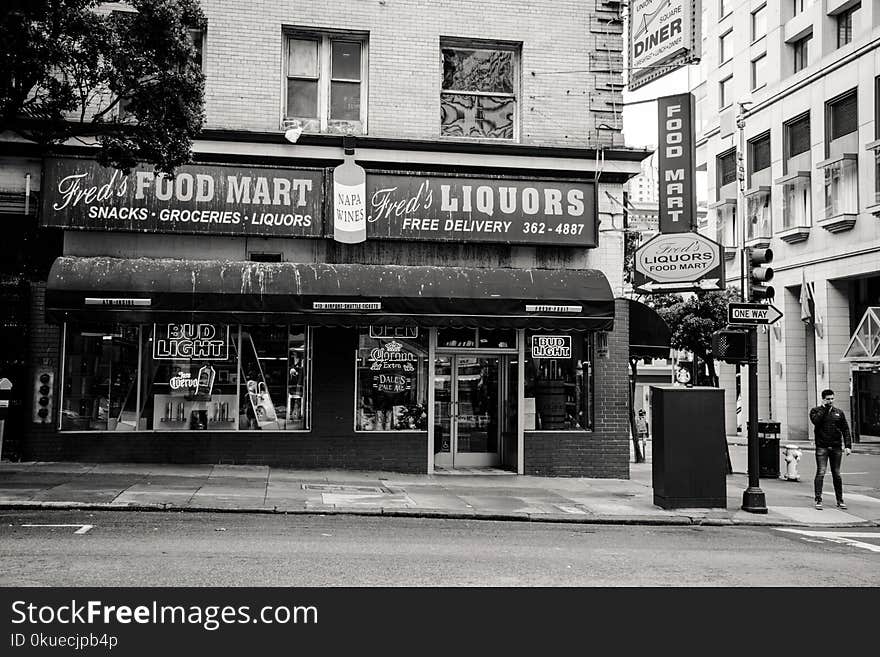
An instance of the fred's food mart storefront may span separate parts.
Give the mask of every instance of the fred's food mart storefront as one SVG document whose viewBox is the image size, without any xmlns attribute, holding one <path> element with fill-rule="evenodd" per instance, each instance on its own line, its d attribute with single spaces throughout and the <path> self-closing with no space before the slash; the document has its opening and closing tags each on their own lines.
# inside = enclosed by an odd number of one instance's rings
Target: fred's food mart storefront
<svg viewBox="0 0 880 657">
<path fill-rule="evenodd" d="M 585 249 L 596 245 L 595 185 L 578 179 L 496 178 L 441 173 L 369 171 L 366 182 L 367 240 L 387 240 L 390 249 L 380 262 L 257 262 L 213 257 L 212 247 L 175 258 L 155 257 L 155 249 L 70 248 L 55 262 L 47 282 L 46 313 L 62 332 L 53 421 L 57 424 L 55 452 L 64 459 L 119 461 L 262 463 L 279 465 L 426 472 L 439 468 L 494 466 L 522 473 L 598 476 L 628 476 L 625 400 L 626 334 L 606 277 L 596 269 L 479 266 L 481 244 L 534 244 L 546 249 Z M 173 243 L 177 234 L 222 236 L 237 242 L 255 236 L 315 243 L 332 236 L 331 170 L 192 165 L 165 182 L 137 170 L 124 179 L 83 160 L 59 159 L 45 162 L 42 223 L 102 236 L 123 231 Z M 395 265 L 394 250 L 443 241 L 471 241 L 476 255 L 439 266 Z"/>
</svg>

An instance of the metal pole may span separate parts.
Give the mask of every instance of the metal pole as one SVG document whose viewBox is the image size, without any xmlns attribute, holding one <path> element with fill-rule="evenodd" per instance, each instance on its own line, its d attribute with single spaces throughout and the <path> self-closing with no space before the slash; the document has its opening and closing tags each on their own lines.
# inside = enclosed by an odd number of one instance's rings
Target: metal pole
<svg viewBox="0 0 880 657">
<path fill-rule="evenodd" d="M 748 488 L 744 491 L 742 509 L 754 513 L 768 513 L 765 496 L 759 485 L 760 458 L 757 431 L 758 402 L 757 391 L 758 372 L 757 374 L 758 357 L 757 349 L 758 347 L 757 328 L 749 328 L 748 391 L 748 471 L 749 483 Z"/>
<path fill-rule="evenodd" d="M 747 416 L 748 472 L 749 484 L 743 495 L 742 510 L 754 513 L 768 513 L 765 496 L 759 485 L 760 456 L 757 432 L 758 400 L 757 380 L 758 351 L 757 329 L 752 327 L 749 331 L 749 351 L 747 365 L 748 372 L 747 381 L 748 389 Z M 741 280 L 741 293 L 744 301 L 750 301 L 750 287 L 748 279 L 748 264 L 749 253 L 746 247 L 746 221 L 745 194 L 746 160 L 744 135 L 746 103 L 740 101 L 738 115 L 736 120 L 738 133 L 737 174 L 738 178 L 737 217 L 739 221 Z"/>
</svg>

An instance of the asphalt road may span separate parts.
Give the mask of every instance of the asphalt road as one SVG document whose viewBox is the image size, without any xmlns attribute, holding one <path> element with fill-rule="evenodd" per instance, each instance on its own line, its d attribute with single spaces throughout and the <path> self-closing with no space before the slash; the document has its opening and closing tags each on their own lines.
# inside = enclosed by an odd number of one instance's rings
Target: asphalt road
<svg viewBox="0 0 880 657">
<path fill-rule="evenodd" d="M 852 530 L 824 530 L 819 534 L 803 534 L 758 527 L 646 527 L 340 516 L 280 516 L 225 514 L 43 511 L 0 513 L 0 586 L 544 586 L 880 586 L 880 528 Z M 857 531 L 860 536 L 848 539 L 842 534 Z M 24 526 L 74 524 L 70 527 Z"/>
</svg>

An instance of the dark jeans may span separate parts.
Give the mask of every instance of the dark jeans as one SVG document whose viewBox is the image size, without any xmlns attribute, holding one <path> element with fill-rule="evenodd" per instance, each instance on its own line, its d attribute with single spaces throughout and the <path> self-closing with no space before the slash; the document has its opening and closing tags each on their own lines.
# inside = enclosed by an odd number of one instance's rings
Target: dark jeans
<svg viewBox="0 0 880 657">
<path fill-rule="evenodd" d="M 838 502 L 843 502 L 843 489 L 842 480 L 840 472 L 843 450 L 841 447 L 821 447 L 817 446 L 815 451 L 816 465 L 816 473 L 814 482 L 815 500 L 821 500 L 822 496 L 823 483 L 827 467 L 828 462 L 830 459 L 833 484 L 836 498 Z"/>
</svg>

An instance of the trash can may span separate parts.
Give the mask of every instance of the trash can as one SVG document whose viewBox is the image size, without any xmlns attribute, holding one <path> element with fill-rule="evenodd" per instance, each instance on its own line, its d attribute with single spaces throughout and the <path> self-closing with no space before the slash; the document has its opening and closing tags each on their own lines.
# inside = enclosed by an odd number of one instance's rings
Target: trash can
<svg viewBox="0 0 880 657">
<path fill-rule="evenodd" d="M 760 420 L 758 422 L 759 446 L 759 476 L 763 478 L 779 478 L 780 474 L 780 442 L 779 438 L 780 428 L 780 421 Z"/>
</svg>

